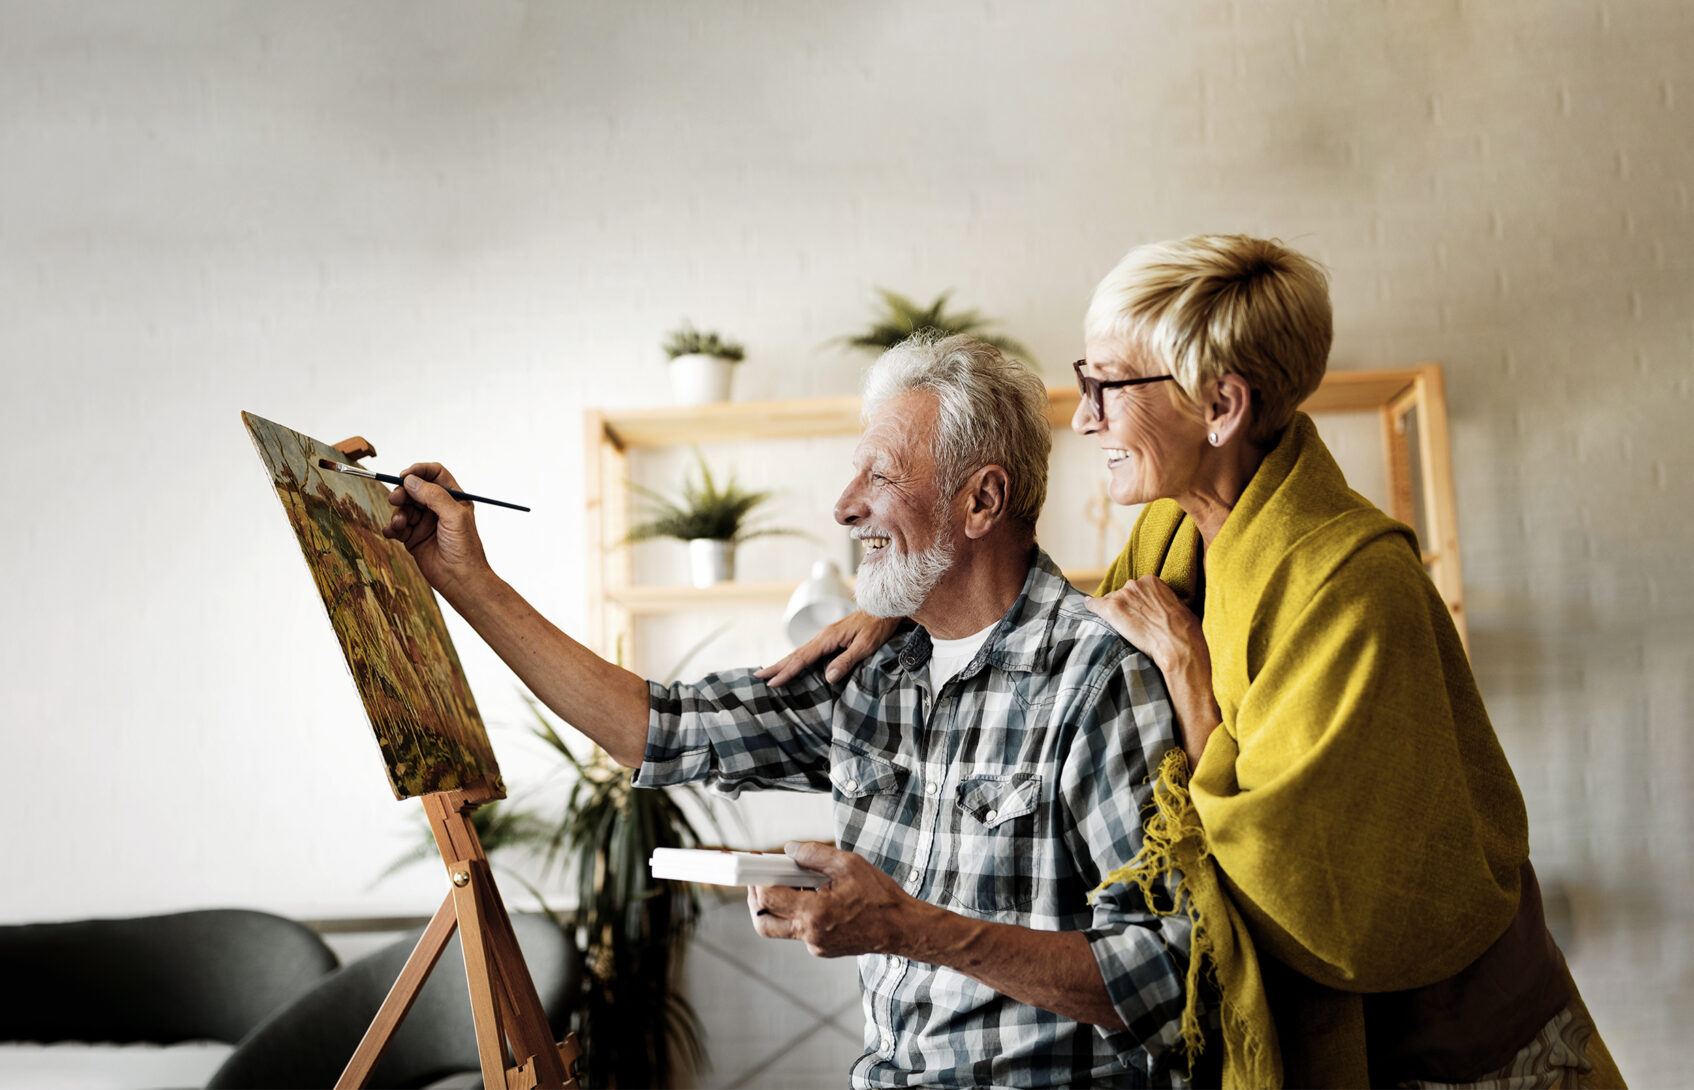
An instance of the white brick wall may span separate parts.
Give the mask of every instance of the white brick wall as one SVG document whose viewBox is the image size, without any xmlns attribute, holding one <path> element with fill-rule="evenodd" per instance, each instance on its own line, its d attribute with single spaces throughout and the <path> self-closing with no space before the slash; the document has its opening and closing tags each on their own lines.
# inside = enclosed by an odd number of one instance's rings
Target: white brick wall
<svg viewBox="0 0 1694 1090">
<path fill-rule="evenodd" d="M 567 627 L 581 623 L 579 411 L 587 404 L 632 404 L 662 386 L 658 339 L 683 314 L 746 339 L 741 397 L 849 392 L 861 361 L 824 343 L 865 320 L 874 284 L 984 307 L 1063 379 L 1090 287 L 1131 244 L 1205 229 L 1274 233 L 1324 260 L 1334 272 L 1338 368 L 1446 364 L 1474 662 L 1531 806 L 1535 859 L 1571 901 L 1570 959 L 1625 1072 L 1636 1086 L 1682 1082 L 1672 1042 L 1694 1010 L 1689 663 L 1694 662 L 1689 413 L 1694 381 L 1692 10 L 1682 2 L 1217 3 L 779 2 L 220 4 L 198 0 L 130 7 L 0 0 L 0 425 L 12 448 L 0 688 L 24 832 L 0 911 L 12 920 L 236 901 L 323 915 L 416 909 L 440 894 L 433 874 L 367 887 L 412 820 L 384 798 L 373 749 L 234 417 L 244 407 L 331 439 L 362 431 L 392 457 L 437 456 L 537 508 L 535 516 L 483 519 L 496 559 Z M 534 763 L 503 725 L 522 720 L 511 677 L 462 634 L 461 649 L 514 781 Z M 366 832 L 329 838 L 299 830 L 302 804 L 326 827 Z"/>
</svg>

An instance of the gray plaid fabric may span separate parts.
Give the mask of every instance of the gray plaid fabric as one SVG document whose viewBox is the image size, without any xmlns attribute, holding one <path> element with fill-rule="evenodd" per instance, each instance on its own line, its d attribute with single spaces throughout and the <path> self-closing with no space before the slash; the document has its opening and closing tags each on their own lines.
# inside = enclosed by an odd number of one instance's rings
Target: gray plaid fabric
<svg viewBox="0 0 1694 1090">
<path fill-rule="evenodd" d="M 700 780 L 731 798 L 747 788 L 828 791 L 834 796 L 838 845 L 871 861 L 918 898 L 970 917 L 1050 931 L 1083 931 L 1127 1031 L 1109 1032 L 1012 1000 L 954 970 L 871 954 L 858 958 L 866 1019 L 865 1052 L 850 1071 L 853 1086 L 1037 1087 L 1185 1085 L 1173 1068 L 1191 931 L 1185 915 L 1154 916 L 1134 890 L 1116 885 L 1090 908 L 1085 900 L 1104 872 L 1136 854 L 1142 841 L 1140 810 L 1150 797 L 1147 773 L 1176 742 L 1164 681 L 1152 663 L 1092 614 L 1045 553 L 1038 550 L 1022 594 L 965 670 L 932 694 L 928 678 L 929 635 L 917 627 L 899 634 L 834 686 L 815 668 L 778 691 L 743 671 L 714 674 L 693 685 L 650 686 L 651 726 L 637 784 L 653 787 Z"/>
</svg>

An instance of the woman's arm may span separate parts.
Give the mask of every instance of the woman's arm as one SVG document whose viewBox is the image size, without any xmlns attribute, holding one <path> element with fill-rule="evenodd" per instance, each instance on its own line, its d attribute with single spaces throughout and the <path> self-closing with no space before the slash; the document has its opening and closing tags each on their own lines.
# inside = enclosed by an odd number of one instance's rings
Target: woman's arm
<svg viewBox="0 0 1694 1090">
<path fill-rule="evenodd" d="M 878 618 L 858 610 L 847 617 L 828 626 L 810 640 L 775 663 L 756 672 L 755 676 L 766 681 L 773 687 L 780 687 L 831 652 L 841 651 L 829 664 L 824 674 L 830 683 L 838 681 L 891 637 L 901 622 L 901 618 Z"/>
</svg>

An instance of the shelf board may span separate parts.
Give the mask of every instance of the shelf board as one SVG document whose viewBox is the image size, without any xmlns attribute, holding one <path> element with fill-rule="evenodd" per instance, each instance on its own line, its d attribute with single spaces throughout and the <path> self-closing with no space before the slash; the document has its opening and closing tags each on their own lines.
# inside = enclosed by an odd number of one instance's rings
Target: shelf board
<svg viewBox="0 0 1694 1090">
<path fill-rule="evenodd" d="M 638 410 L 613 410 L 601 414 L 605 439 L 620 450 L 697 443 L 857 434 L 860 429 L 858 396 L 843 396 L 834 398 L 735 402 L 701 406 Z M 1414 369 L 1357 371 L 1331 371 L 1302 408 L 1313 413 L 1379 410 L 1411 386 L 1419 373 Z M 1075 386 L 1049 386 L 1048 419 L 1054 427 L 1067 427 L 1080 397 Z"/>
<path fill-rule="evenodd" d="M 1414 384 L 1420 374 L 1416 369 L 1359 371 L 1329 371 L 1318 388 L 1300 407 L 1313 415 L 1329 412 L 1361 412 L 1382 410 Z"/>
<path fill-rule="evenodd" d="M 634 411 L 610 411 L 603 413 L 604 438 L 620 449 L 667 446 L 703 442 L 810 437 L 824 435 L 854 435 L 860 431 L 858 396 L 847 396 L 834 398 L 731 403 Z"/>
</svg>

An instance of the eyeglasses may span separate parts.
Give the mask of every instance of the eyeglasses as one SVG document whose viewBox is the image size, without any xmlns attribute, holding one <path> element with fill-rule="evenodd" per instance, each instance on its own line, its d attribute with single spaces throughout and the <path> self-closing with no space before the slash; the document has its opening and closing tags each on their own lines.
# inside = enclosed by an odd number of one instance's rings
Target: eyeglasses
<svg viewBox="0 0 1694 1090">
<path fill-rule="evenodd" d="M 1174 380 L 1174 375 L 1166 374 L 1157 376 L 1117 380 L 1101 380 L 1083 373 L 1087 362 L 1084 358 L 1073 363 L 1077 378 L 1079 390 L 1083 399 L 1090 407 L 1096 420 L 1105 421 L 1104 392 L 1108 389 L 1146 384 L 1168 380 Z"/>
</svg>

